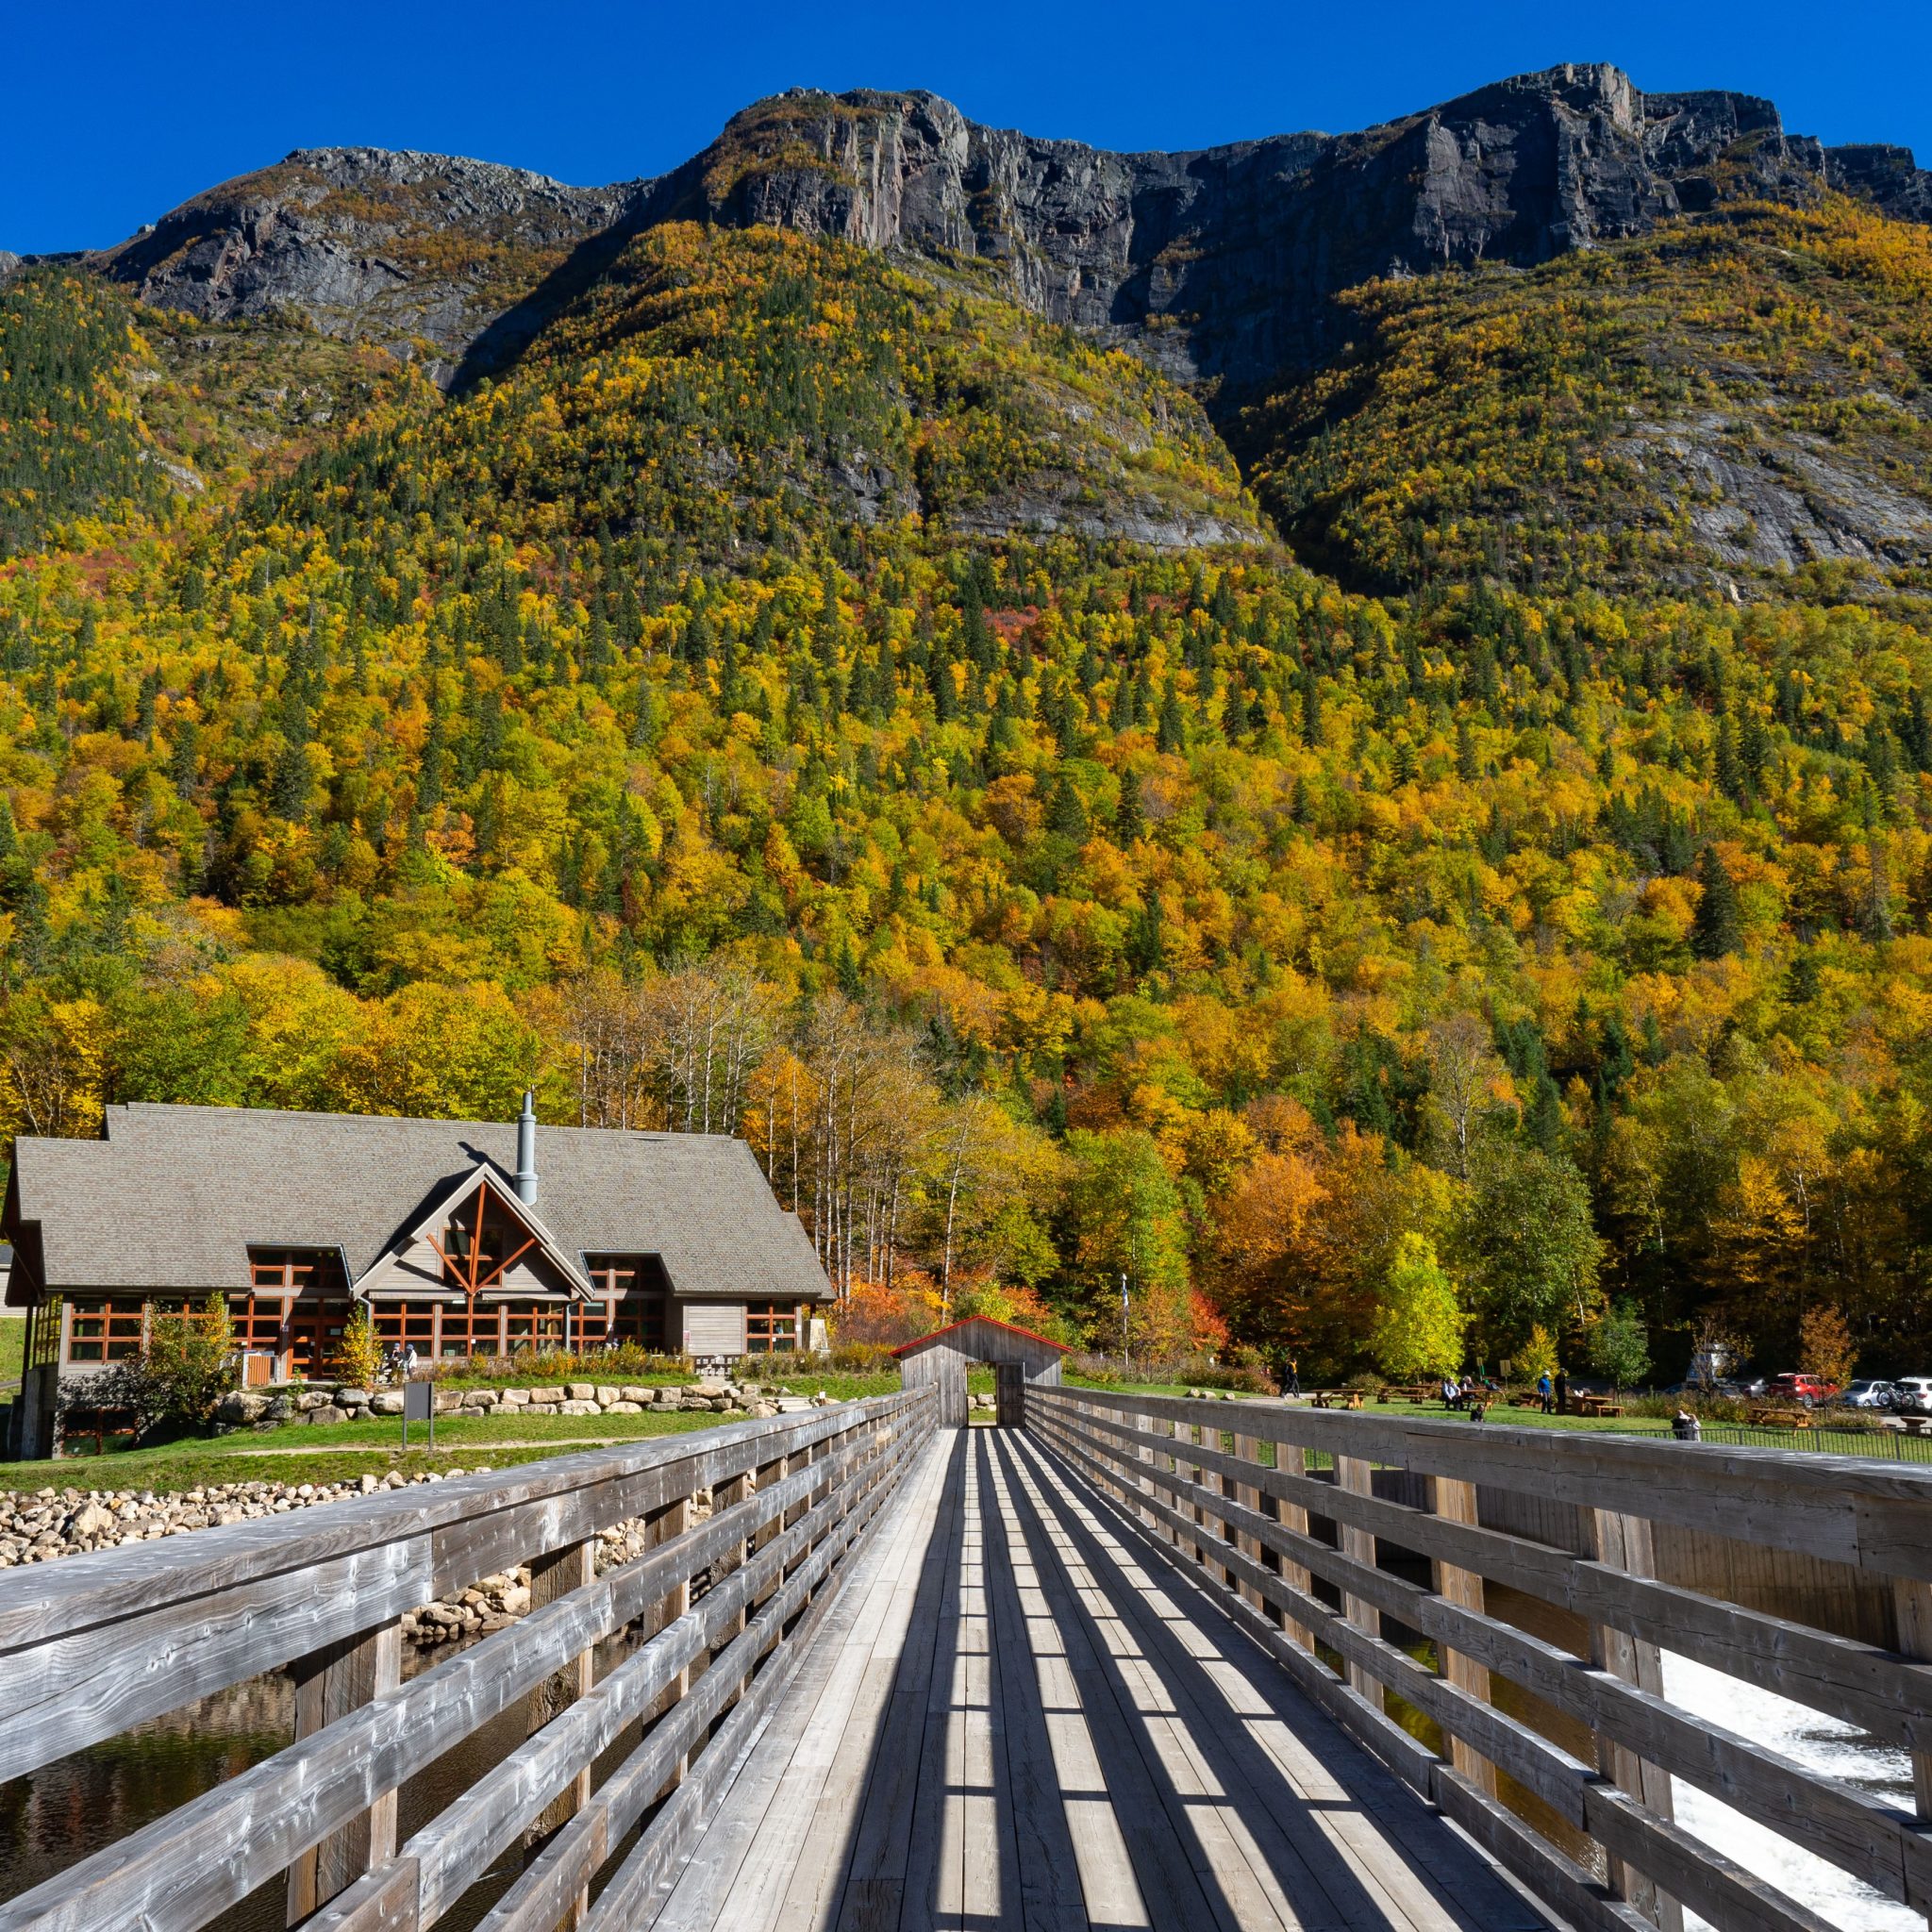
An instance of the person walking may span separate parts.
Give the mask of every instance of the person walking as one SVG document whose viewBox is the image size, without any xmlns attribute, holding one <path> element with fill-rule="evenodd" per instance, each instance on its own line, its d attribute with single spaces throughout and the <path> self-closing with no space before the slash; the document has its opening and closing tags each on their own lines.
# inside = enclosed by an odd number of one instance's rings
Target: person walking
<svg viewBox="0 0 1932 1932">
<path fill-rule="evenodd" d="M 1537 1388 L 1541 1411 L 1546 1414 L 1551 1413 L 1552 1398 L 1552 1381 L 1548 1372 L 1544 1371 L 1539 1374 Z"/>
<path fill-rule="evenodd" d="M 1566 1373 L 1559 1368 L 1557 1374 L 1554 1386 L 1555 1412 L 1560 1415 L 1568 1412 L 1569 1401 L 1569 1379 Z"/>
</svg>

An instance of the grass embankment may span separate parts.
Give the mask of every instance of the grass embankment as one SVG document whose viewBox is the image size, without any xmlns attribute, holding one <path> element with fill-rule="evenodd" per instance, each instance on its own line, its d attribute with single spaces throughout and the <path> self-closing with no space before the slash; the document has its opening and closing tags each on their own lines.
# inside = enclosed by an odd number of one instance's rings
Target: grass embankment
<svg viewBox="0 0 1932 1932">
<path fill-rule="evenodd" d="M 453 1467 L 507 1467 L 594 1445 L 717 1426 L 725 1419 L 707 1413 L 537 1417 L 525 1409 L 486 1418 L 439 1417 L 434 1455 L 425 1450 L 423 1425 L 411 1425 L 411 1449 L 404 1456 L 398 1418 L 320 1425 L 298 1424 L 128 1450 L 0 1465 L 0 1491 L 31 1491 L 46 1488 L 179 1491 L 210 1484 L 248 1481 L 334 1482 L 398 1470 L 407 1475 Z M 761 1385 L 802 1395 L 824 1393 L 839 1401 L 896 1392 L 900 1380 L 896 1372 L 826 1374 L 773 1378 Z M 991 1371 L 971 1371 L 968 1389 L 984 1394 L 993 1391 Z M 681 1378 L 625 1375 L 620 1379 L 645 1385 L 674 1382 Z M 485 1385 L 449 1378 L 444 1388 Z M 519 1386 L 494 1377 L 488 1386 Z"/>
<path fill-rule="evenodd" d="M 447 1417 L 437 1420 L 435 1454 L 425 1449 L 423 1425 L 411 1425 L 411 1450 L 401 1452 L 399 1420 L 316 1426 L 301 1424 L 172 1442 L 148 1448 L 0 1465 L 0 1490 L 31 1491 L 46 1488 L 181 1491 L 207 1485 L 252 1481 L 334 1482 L 398 1470 L 407 1475 L 452 1468 L 506 1467 L 599 1444 L 687 1432 L 720 1424 L 713 1414 L 669 1414 L 534 1418 L 526 1414 L 489 1420 Z"/>
<path fill-rule="evenodd" d="M 1570 1430 L 1669 1434 L 1670 1423 L 1665 1418 L 1639 1416 L 1605 1417 L 1545 1414 L 1537 1409 L 1491 1405 L 1488 1410 L 1484 1425 L 1517 1424 Z M 1400 1400 L 1384 1404 L 1370 1398 L 1359 1411 L 1331 1411 L 1391 1418 L 1413 1418 L 1468 1423 L 1465 1413 L 1447 1410 L 1440 1401 L 1419 1403 Z M 1145 1382 L 1096 1382 L 1069 1373 L 1064 1378 L 1068 1386 L 1106 1392 L 1181 1397 L 1201 1385 Z M 1314 1405 L 1305 1400 L 1284 1404 L 1279 1397 L 1258 1395 L 1239 1391 L 1226 1392 L 1228 1401 L 1257 1402 L 1298 1411 L 1312 1411 Z M 1210 1399 L 1221 1400 L 1222 1391 L 1211 1391 Z"/>
</svg>

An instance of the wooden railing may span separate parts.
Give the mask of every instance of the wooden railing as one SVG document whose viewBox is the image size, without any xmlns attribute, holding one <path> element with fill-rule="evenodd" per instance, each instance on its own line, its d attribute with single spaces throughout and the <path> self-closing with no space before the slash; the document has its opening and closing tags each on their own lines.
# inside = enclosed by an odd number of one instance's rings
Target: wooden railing
<svg viewBox="0 0 1932 1932">
<path fill-rule="evenodd" d="M 263 1673 L 289 1666 L 296 1678 L 294 1742 L 0 1907 L 0 1929 L 188 1931 L 287 1873 L 288 1923 L 347 1932 L 404 1932 L 435 1924 L 503 1854 L 525 1845 L 525 1866 L 482 1922 L 493 1932 L 582 1924 L 624 1926 L 675 1862 L 736 1748 L 782 1689 L 842 1574 L 841 1564 L 934 1426 L 931 1395 L 922 1391 L 570 1456 L 0 1574 L 0 1781 Z M 402 1682 L 400 1617 L 522 1563 L 532 1569 L 528 1614 Z M 493 1718 L 523 1707 L 527 1739 L 399 1846 L 397 1789 Z M 638 1559 L 594 1574 L 598 1530 L 642 1518 L 650 1548 Z M 644 1641 L 593 1681 L 594 1646 L 636 1624 Z M 647 1825 L 589 1907 L 588 1890 L 641 1820 Z M 634 1744 L 594 1791 L 591 1767 L 614 1743 Z M 709 1491 L 711 1513 L 693 1523 L 692 1497 Z"/>
<path fill-rule="evenodd" d="M 1345 1727 L 1578 1928 L 1676 1927 L 1687 1906 L 1724 1932 L 1828 1932 L 1828 1922 L 1674 1822 L 1671 1778 L 1682 1779 L 1920 1912 L 1932 1907 L 1932 1474 L 1843 1458 L 1554 1431 L 1034 1387 L 1026 1389 L 1026 1424 L 1225 1602 Z M 1917 1815 L 1674 1706 L 1661 1695 L 1660 1649 L 1847 1722 L 1913 1754 Z M 1685 1532 L 1841 1568 L 1892 1591 L 1894 1648 L 1883 1648 L 1657 1578 L 1652 1554 L 1658 1536 Z"/>
</svg>

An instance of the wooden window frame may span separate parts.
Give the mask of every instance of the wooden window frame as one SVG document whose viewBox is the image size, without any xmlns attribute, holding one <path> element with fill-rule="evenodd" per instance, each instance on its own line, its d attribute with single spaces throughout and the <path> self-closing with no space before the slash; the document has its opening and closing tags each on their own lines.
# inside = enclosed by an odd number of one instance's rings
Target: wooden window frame
<svg viewBox="0 0 1932 1932">
<path fill-rule="evenodd" d="M 799 1317 L 797 1305 L 768 1300 L 745 1302 L 745 1354 L 765 1355 L 796 1350 L 799 1345 Z"/>
</svg>

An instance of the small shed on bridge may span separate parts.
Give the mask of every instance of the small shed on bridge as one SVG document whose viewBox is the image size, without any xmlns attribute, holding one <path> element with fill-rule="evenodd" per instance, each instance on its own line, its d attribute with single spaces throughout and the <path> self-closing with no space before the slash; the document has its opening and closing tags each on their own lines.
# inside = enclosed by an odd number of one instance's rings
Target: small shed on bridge
<svg viewBox="0 0 1932 1932">
<path fill-rule="evenodd" d="M 964 1426 L 968 1421 L 967 1363 L 988 1363 L 995 1369 L 997 1422 L 1004 1426 L 1019 1426 L 1023 1420 L 1023 1390 L 1025 1383 L 1058 1385 L 1066 1347 L 1028 1330 L 984 1316 L 974 1315 L 895 1348 L 904 1389 L 934 1385 L 940 1393 L 940 1426 Z"/>
</svg>

